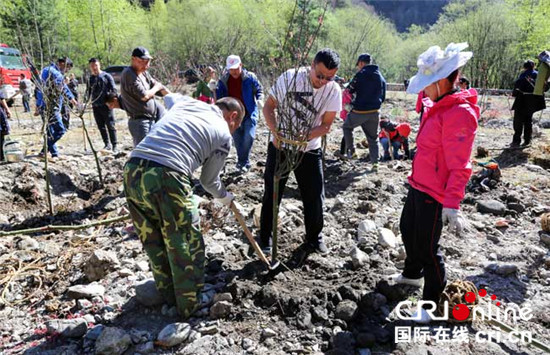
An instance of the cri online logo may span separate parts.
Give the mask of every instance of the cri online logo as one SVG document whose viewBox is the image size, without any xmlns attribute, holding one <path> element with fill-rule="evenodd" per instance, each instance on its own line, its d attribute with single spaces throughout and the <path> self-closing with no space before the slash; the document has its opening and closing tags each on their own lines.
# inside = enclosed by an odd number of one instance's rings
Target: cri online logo
<svg viewBox="0 0 550 355">
<path fill-rule="evenodd" d="M 454 306 L 452 312 L 453 318 L 458 321 L 465 321 L 472 312 L 473 320 L 480 318 L 481 320 L 490 319 L 505 320 L 510 319 L 516 322 L 520 319 L 528 321 L 533 317 L 531 308 L 527 307 L 521 308 L 515 304 L 511 304 L 502 310 L 500 301 L 496 301 L 497 297 L 493 294 L 489 298 L 496 303 L 497 308 L 491 307 L 491 302 L 488 303 L 486 307 L 477 306 L 473 306 L 471 310 L 466 304 L 462 303 Z M 420 300 L 417 305 L 418 309 L 423 308 L 434 321 L 444 321 L 449 319 L 448 310 L 448 302 L 444 301 L 443 314 L 437 317 L 437 304 L 432 301 L 426 301 Z M 417 312 L 418 316 L 414 317 L 402 314 L 401 309 L 403 306 L 412 307 L 412 301 L 402 301 L 397 306 L 395 310 L 398 318 L 402 320 L 421 320 L 421 312 Z M 466 303 L 473 304 L 476 300 L 476 294 L 473 292 L 467 292 L 464 297 Z M 487 291 L 484 289 L 479 289 L 478 295 L 483 298 L 487 296 Z"/>
</svg>

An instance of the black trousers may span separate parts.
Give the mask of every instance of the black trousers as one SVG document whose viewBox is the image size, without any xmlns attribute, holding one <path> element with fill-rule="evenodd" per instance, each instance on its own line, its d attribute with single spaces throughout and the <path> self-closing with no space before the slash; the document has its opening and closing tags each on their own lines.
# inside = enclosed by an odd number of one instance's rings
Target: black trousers
<svg viewBox="0 0 550 355">
<path fill-rule="evenodd" d="M 5 160 L 4 151 L 4 132 L 2 131 L 0 131 L 0 161 L 1 161 Z"/>
<path fill-rule="evenodd" d="M 411 187 L 408 193 L 401 217 L 400 228 L 407 255 L 403 275 L 408 278 L 418 279 L 424 276 L 424 282 L 423 299 L 438 302 L 447 282 L 444 263 L 439 243 L 442 229 L 442 205 L 429 195 Z"/>
<path fill-rule="evenodd" d="M 306 240 L 313 244 L 318 244 L 322 239 L 323 220 L 324 186 L 322 163 L 322 153 L 320 148 L 305 153 L 299 165 L 294 169 L 294 173 L 300 192 L 304 207 L 304 220 L 306 232 Z M 264 176 L 264 192 L 261 213 L 261 225 L 260 232 L 261 244 L 265 246 L 271 244 L 273 214 L 274 179 L 277 149 L 270 141 L 268 148 L 267 161 Z M 278 203 L 280 204 L 288 177 L 288 176 L 280 178 L 279 185 Z M 285 160 L 284 150 L 281 151 L 281 160 Z"/>
<path fill-rule="evenodd" d="M 105 104 L 100 106 L 94 106 L 93 111 L 94 117 L 102 138 L 106 146 L 110 141 L 113 146 L 117 144 L 117 137 L 115 125 L 115 119 L 113 110 L 109 109 Z"/>
<path fill-rule="evenodd" d="M 532 134 L 532 122 L 533 112 L 529 109 L 515 109 L 514 112 L 513 126 L 514 130 L 513 143 L 519 144 L 521 141 L 522 132 L 524 136 L 524 142 L 528 144 L 531 142 Z"/>
</svg>

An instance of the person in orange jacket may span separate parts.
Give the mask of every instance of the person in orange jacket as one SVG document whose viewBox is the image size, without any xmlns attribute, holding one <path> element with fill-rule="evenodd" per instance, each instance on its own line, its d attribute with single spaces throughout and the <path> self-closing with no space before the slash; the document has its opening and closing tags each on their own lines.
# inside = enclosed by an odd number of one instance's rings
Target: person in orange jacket
<svg viewBox="0 0 550 355">
<path fill-rule="evenodd" d="M 393 150 L 393 159 L 400 159 L 399 151 L 402 147 L 404 152 L 403 158 L 407 160 L 410 156 L 408 140 L 411 130 L 410 124 L 405 122 L 400 124 L 387 120 L 381 120 L 380 125 L 381 131 L 379 135 L 380 142 L 384 150 L 383 160 L 385 161 L 390 160 L 390 154 L 389 150 L 391 142 Z"/>
</svg>

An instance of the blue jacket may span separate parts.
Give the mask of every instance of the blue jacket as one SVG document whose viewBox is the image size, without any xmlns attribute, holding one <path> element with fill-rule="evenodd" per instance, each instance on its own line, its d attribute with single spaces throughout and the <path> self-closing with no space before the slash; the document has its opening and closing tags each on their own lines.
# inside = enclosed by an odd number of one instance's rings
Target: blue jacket
<svg viewBox="0 0 550 355">
<path fill-rule="evenodd" d="M 365 65 L 360 71 L 356 73 L 348 87 L 349 92 L 354 96 L 352 103 L 352 110 L 365 111 L 377 109 L 381 108 L 381 103 L 385 100 L 386 90 L 386 82 L 377 65 Z"/>
<path fill-rule="evenodd" d="M 246 112 L 244 119 L 251 118 L 257 122 L 258 117 L 258 108 L 256 102 L 258 100 L 263 100 L 263 89 L 255 74 L 247 71 L 243 69 L 241 74 L 242 82 L 242 95 Z M 228 89 L 227 84 L 229 77 L 229 73 L 226 73 L 218 82 L 216 90 L 216 98 L 219 99 L 228 96 Z"/>
<path fill-rule="evenodd" d="M 60 110 L 63 103 L 63 97 L 65 96 L 70 99 L 74 99 L 74 96 L 66 84 L 64 84 L 64 76 L 61 72 L 57 65 L 53 63 L 43 69 L 41 73 L 41 81 L 44 89 L 48 91 L 50 95 L 58 96 L 58 99 L 53 101 L 57 104 L 55 108 L 56 112 Z M 41 90 L 37 90 L 36 101 L 37 99 L 37 106 L 42 109 L 44 109 L 47 103 L 44 100 L 44 94 Z"/>
</svg>

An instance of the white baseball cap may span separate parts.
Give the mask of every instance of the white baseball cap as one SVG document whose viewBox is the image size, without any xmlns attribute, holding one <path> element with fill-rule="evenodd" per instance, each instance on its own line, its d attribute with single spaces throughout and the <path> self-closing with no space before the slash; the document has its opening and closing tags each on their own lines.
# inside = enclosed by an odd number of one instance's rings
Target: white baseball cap
<svg viewBox="0 0 550 355">
<path fill-rule="evenodd" d="M 455 70 L 465 65 L 468 60 L 473 56 L 473 52 L 461 52 L 469 45 L 466 43 L 450 43 L 444 51 L 438 46 L 431 47 L 419 56 L 417 63 L 419 69 L 417 74 L 411 78 L 407 89 L 407 93 L 417 93 L 436 81 L 446 78 Z"/>
<path fill-rule="evenodd" d="M 239 56 L 235 55 L 231 55 L 227 57 L 226 64 L 226 69 L 235 69 L 239 67 L 241 63 L 241 60 Z"/>
</svg>

